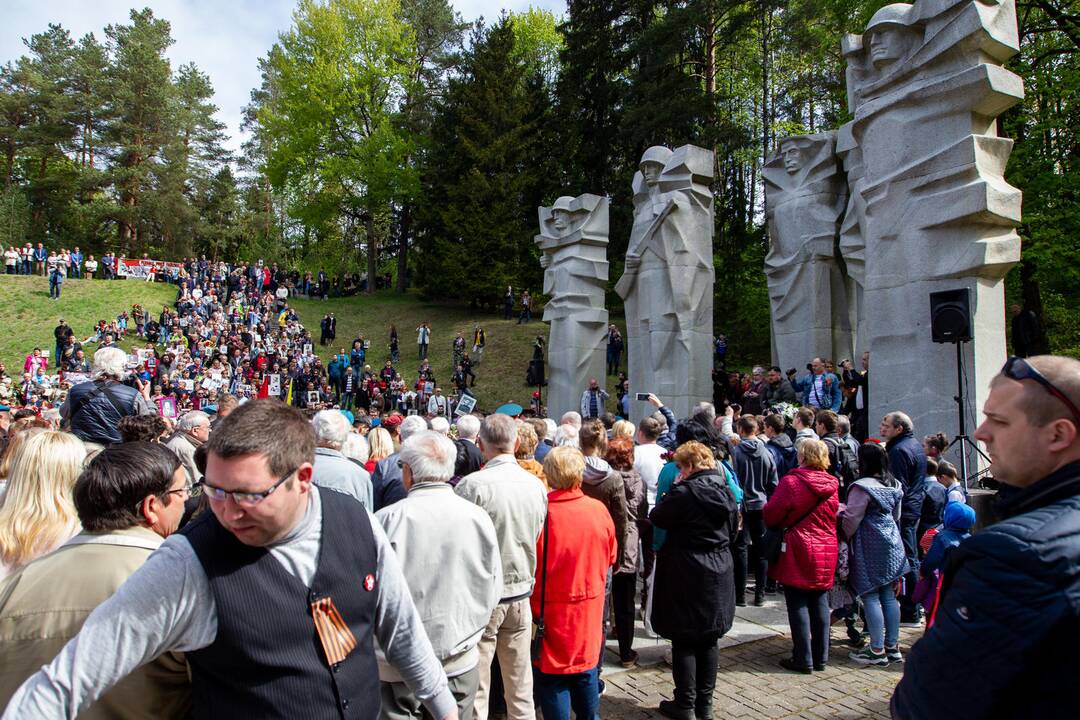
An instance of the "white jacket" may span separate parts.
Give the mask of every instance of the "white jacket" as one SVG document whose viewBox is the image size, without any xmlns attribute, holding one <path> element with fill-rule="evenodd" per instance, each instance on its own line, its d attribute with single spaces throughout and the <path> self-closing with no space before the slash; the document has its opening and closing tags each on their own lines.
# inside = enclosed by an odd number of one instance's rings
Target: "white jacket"
<svg viewBox="0 0 1080 720">
<path fill-rule="evenodd" d="M 398 558 L 431 646 L 450 678 L 475 668 L 479 660 L 478 643 L 502 594 L 502 577 L 498 542 L 492 521 L 482 509 L 457 496 L 449 484 L 437 482 L 414 485 L 406 498 L 383 508 L 376 514 Z M 378 657 L 380 679 L 386 682 L 402 682 L 400 674 L 388 664 L 380 652 Z"/>
<path fill-rule="evenodd" d="M 482 469 L 467 476 L 456 487 L 457 494 L 484 509 L 493 522 L 498 540 L 502 564 L 503 589 L 501 596 L 503 601 L 525 597 L 532 593 L 536 564 L 536 546 L 547 511 L 547 492 L 542 482 L 534 475 L 520 467 L 512 454 L 503 454 L 489 460 Z"/>
</svg>

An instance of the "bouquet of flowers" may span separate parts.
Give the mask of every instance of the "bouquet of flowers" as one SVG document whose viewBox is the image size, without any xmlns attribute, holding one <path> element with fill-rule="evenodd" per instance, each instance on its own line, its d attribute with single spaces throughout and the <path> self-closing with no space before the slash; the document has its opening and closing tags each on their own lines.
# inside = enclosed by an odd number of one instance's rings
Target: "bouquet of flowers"
<svg viewBox="0 0 1080 720">
<path fill-rule="evenodd" d="M 782 402 L 770 406 L 766 411 L 766 415 L 774 414 L 778 414 L 785 418 L 785 425 L 790 425 L 793 421 L 795 415 L 799 409 L 799 406 L 788 402 Z"/>
</svg>

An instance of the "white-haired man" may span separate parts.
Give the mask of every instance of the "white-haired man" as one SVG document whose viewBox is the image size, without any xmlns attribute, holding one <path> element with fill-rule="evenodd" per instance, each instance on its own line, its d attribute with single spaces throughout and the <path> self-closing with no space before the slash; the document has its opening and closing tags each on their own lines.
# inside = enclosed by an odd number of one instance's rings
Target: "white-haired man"
<svg viewBox="0 0 1080 720">
<path fill-rule="evenodd" d="M 174 434 L 166 443 L 167 447 L 179 458 L 187 474 L 189 486 L 202 481 L 202 474 L 199 470 L 195 461 L 195 453 L 197 448 L 205 443 L 209 438 L 211 427 L 210 418 L 205 412 L 194 410 L 186 413 L 177 421 Z"/>
<path fill-rule="evenodd" d="M 93 364 L 94 382 L 78 384 L 71 389 L 61 409 L 61 415 L 65 428 L 85 442 L 92 442 L 104 445 L 116 444 L 122 441 L 118 428 L 120 418 L 132 415 L 157 415 L 157 409 L 150 403 L 150 385 L 138 379 L 133 379 L 138 389 L 125 385 L 121 382 L 127 374 L 127 353 L 117 347 L 105 347 L 95 351 Z"/>
<path fill-rule="evenodd" d="M 519 466 L 514 455 L 518 442 L 516 421 L 508 415 L 493 414 L 483 421 L 478 437 L 485 464 L 482 469 L 464 478 L 456 489 L 458 495 L 484 509 L 493 522 L 499 542 L 503 581 L 499 603 L 492 613 L 480 641 L 479 685 L 476 693 L 475 712 L 477 718 L 487 720 L 492 658 L 497 654 L 499 659 L 509 720 L 535 720 L 530 646 L 532 616 L 529 600 L 532 593 L 536 560 L 536 544 L 547 512 L 547 498 L 544 486 L 536 477 Z"/>
<path fill-rule="evenodd" d="M 399 501 L 407 495 L 403 483 L 403 476 L 402 469 L 397 465 L 401 452 L 395 452 L 383 460 L 378 462 L 372 477 L 374 508 L 376 512 L 387 506 Z M 413 433 L 427 429 L 427 422 L 421 417 L 417 415 L 411 415 L 403 419 L 398 427 L 398 436 L 402 444 Z"/>
<path fill-rule="evenodd" d="M 372 481 L 368 472 L 357 464 L 349 460 L 341 451 L 351 429 L 348 419 L 338 410 L 321 410 L 311 419 L 316 438 L 315 458 L 312 481 L 315 485 L 339 491 L 355 498 L 370 512 L 374 512 Z"/>
<path fill-rule="evenodd" d="M 576 411 L 569 411 L 564 413 L 559 422 L 560 425 L 570 425 L 574 427 L 575 432 L 580 430 L 582 423 L 582 415 Z"/>
<path fill-rule="evenodd" d="M 430 419 L 430 429 L 444 436 L 448 436 L 450 428 L 450 423 L 444 416 L 438 416 Z"/>
<path fill-rule="evenodd" d="M 460 449 L 455 467 L 455 475 L 463 477 L 480 469 L 483 463 L 482 455 L 476 443 L 477 436 L 480 429 L 480 418 L 470 414 L 459 417 L 456 423 L 458 434 L 457 445 Z"/>
<path fill-rule="evenodd" d="M 406 498 L 379 511 L 376 516 L 396 553 L 430 642 L 445 671 L 461 717 L 470 718 L 479 680 L 479 644 L 483 630 L 499 601 L 503 589 L 499 544 L 491 518 L 480 507 L 455 495 L 447 480 L 453 475 L 457 450 L 454 443 L 440 432 L 424 430 L 412 433 L 403 444 L 399 455 Z M 380 656 L 379 667 L 383 718 L 423 718 L 423 706 L 406 685 L 400 674 Z"/>
</svg>

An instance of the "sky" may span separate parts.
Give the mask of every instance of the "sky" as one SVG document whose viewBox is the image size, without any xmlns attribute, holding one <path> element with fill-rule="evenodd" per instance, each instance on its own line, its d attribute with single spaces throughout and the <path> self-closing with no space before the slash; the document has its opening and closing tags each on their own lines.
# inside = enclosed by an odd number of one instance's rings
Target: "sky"
<svg viewBox="0 0 1080 720">
<path fill-rule="evenodd" d="M 151 7 L 156 16 L 170 21 L 175 42 L 167 52 L 174 70 L 184 63 L 193 62 L 209 76 L 215 90 L 214 102 L 218 107 L 218 119 L 227 126 L 229 150 L 238 151 L 242 140 L 239 129 L 242 106 L 248 103 L 251 90 L 260 84 L 257 60 L 264 56 L 279 34 L 289 28 L 296 0 L 71 0 L 4 0 L 4 21 L 0 33 L 0 64 L 12 61 L 27 52 L 22 40 L 45 30 L 49 23 L 60 23 L 77 40 L 91 31 L 103 42 L 105 25 L 128 22 L 131 7 Z M 552 10 L 558 14 L 565 13 L 565 0 L 450 0 L 464 19 L 470 21 L 482 16 L 489 21 L 497 17 L 502 9 L 517 11 L 533 6 Z"/>
</svg>

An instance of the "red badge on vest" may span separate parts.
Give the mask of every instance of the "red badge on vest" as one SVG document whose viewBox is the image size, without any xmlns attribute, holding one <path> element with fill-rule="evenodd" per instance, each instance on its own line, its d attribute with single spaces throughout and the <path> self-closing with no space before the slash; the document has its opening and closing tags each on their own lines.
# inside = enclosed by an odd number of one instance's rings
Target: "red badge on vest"
<svg viewBox="0 0 1080 720">
<path fill-rule="evenodd" d="M 364 579 L 363 586 L 366 591 L 370 592 L 374 589 L 375 583 L 375 576 L 372 574 L 368 574 Z"/>
</svg>

